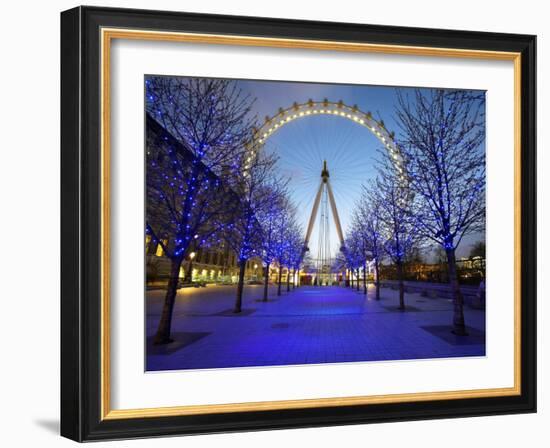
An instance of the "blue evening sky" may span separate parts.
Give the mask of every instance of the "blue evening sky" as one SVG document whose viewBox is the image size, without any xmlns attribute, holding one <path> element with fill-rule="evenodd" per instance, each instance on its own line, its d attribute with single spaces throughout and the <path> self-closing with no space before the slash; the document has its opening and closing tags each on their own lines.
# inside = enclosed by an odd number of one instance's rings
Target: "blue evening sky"
<svg viewBox="0 0 550 448">
<path fill-rule="evenodd" d="M 277 153 L 279 157 L 278 164 L 282 174 L 290 178 L 289 187 L 292 199 L 298 208 L 300 220 L 304 229 L 310 216 L 314 198 L 319 184 L 323 160 L 327 161 L 331 181 L 344 233 L 349 229 L 352 207 L 360 196 L 361 186 L 376 175 L 375 162 L 383 148 L 379 141 L 365 128 L 345 118 L 332 116 L 309 116 L 288 123 L 273 134 L 266 142 L 266 149 Z M 311 99 L 321 102 L 325 97 L 330 101 L 342 101 L 350 106 L 356 104 L 364 113 L 370 111 L 375 118 L 384 120 L 387 129 L 392 130 L 399 136 L 399 129 L 393 115 L 397 102 L 396 87 L 304 83 L 273 81 L 256 81 L 238 80 L 238 86 L 256 100 L 253 110 L 263 122 L 265 115 L 274 116 L 280 107 L 286 109 L 295 102 L 304 103 Z M 478 234 L 465 239 L 458 251 L 459 256 L 467 255 L 470 244 L 485 237 Z M 318 243 L 318 217 L 309 245 L 312 257 L 316 258 Z M 330 237 L 333 258 L 339 249 L 337 235 L 330 215 Z"/>
</svg>

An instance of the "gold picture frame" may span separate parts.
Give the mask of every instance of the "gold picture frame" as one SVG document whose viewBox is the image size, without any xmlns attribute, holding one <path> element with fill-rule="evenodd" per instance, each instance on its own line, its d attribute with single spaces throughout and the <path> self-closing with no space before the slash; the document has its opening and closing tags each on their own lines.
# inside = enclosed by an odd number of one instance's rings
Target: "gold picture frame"
<svg viewBox="0 0 550 448">
<path fill-rule="evenodd" d="M 472 37 L 464 32 L 449 32 L 438 39 L 428 29 L 416 32 L 431 38 L 435 46 L 428 46 L 424 43 L 409 44 L 395 41 L 386 30 L 369 30 L 365 24 L 365 42 L 298 37 L 277 37 L 277 33 L 284 34 L 287 26 L 294 25 L 276 21 L 269 22 L 267 35 L 250 35 L 251 31 L 245 29 L 248 22 L 235 18 L 235 24 L 243 22 L 243 35 L 226 33 L 214 17 L 209 25 L 211 32 L 187 31 L 174 31 L 167 22 L 180 19 L 183 30 L 197 17 L 173 13 L 142 12 L 142 19 L 135 22 L 129 11 L 82 7 L 63 13 L 66 35 L 77 33 L 93 42 L 99 53 L 93 57 L 99 72 L 97 95 L 100 117 L 98 133 L 99 175 L 99 244 L 97 270 L 100 276 L 99 283 L 97 335 L 99 335 L 96 387 L 87 389 L 99 389 L 98 402 L 90 408 L 83 397 L 75 398 L 89 421 L 96 421 L 96 426 L 87 425 L 87 435 L 82 432 L 83 424 L 65 416 L 61 432 L 69 437 L 80 440 L 126 437 L 134 434 L 128 427 L 131 422 L 144 419 L 150 422 L 146 434 L 152 435 L 168 433 L 159 422 L 166 418 L 179 419 L 186 429 L 185 419 L 193 416 L 230 415 L 237 419 L 240 414 L 327 408 L 327 412 L 338 413 L 338 409 L 355 407 L 359 413 L 367 406 L 409 403 L 441 402 L 441 406 L 451 407 L 456 400 L 498 399 L 514 404 L 517 409 L 529 402 L 529 409 L 533 409 L 532 387 L 525 388 L 526 381 L 532 382 L 533 349 L 526 350 L 526 332 L 533 332 L 533 309 L 526 305 L 525 280 L 534 276 L 532 263 L 526 268 L 525 258 L 532 259 L 532 243 L 526 244 L 523 226 L 526 215 L 532 215 L 534 204 L 524 196 L 533 179 L 525 179 L 526 168 L 532 171 L 530 154 L 534 151 L 534 142 L 524 132 L 532 125 L 533 104 L 526 90 L 534 89 L 531 65 L 534 57 L 532 36 L 502 36 L 501 49 L 491 48 L 489 36 L 476 36 L 478 48 L 461 47 L 459 42 L 470 42 Z M 131 409 L 111 409 L 110 332 L 110 258 L 111 236 L 110 232 L 111 138 L 111 45 L 116 39 L 192 43 L 249 47 L 266 47 L 422 56 L 511 61 L 514 66 L 514 270 L 514 387 L 438 392 L 273 401 Z M 71 47 L 67 49 L 65 77 L 73 76 L 86 58 L 74 59 L 81 49 Z M 156 24 L 166 21 L 166 29 L 146 29 L 145 23 L 154 19 Z M 344 29 L 337 24 L 318 24 L 319 29 Z M 198 423 L 193 429 L 178 431 L 174 433 L 200 432 L 205 427 Z M 92 25 L 93 35 L 87 30 L 77 25 L 83 21 Z M 83 380 L 79 375 L 65 395 L 74 393 L 74 383 Z M 73 365 L 79 361 L 66 357 L 63 363 Z M 465 411 L 457 408 L 458 415 L 473 415 Z M 238 420 L 234 428 L 248 429 L 255 426 L 239 426 Z M 67 252 L 80 249 L 72 246 L 65 248 Z M 64 317 L 64 325 L 75 325 L 68 322 L 69 317 Z M 75 95 L 74 85 L 71 91 L 64 95 Z M 68 128 L 82 123 L 67 123 Z M 209 16 L 200 16 L 202 20 L 208 22 Z M 279 427 L 293 426 L 282 422 Z M 111 425 L 104 430 L 96 429 L 106 425 Z M 66 146 L 61 151 L 74 151 Z M 525 322 L 530 322 L 530 328 L 525 329 Z M 64 105 L 67 115 L 71 109 Z M 67 216 L 76 210 L 68 210 Z M 64 297 L 65 301 L 75 299 Z"/>
</svg>

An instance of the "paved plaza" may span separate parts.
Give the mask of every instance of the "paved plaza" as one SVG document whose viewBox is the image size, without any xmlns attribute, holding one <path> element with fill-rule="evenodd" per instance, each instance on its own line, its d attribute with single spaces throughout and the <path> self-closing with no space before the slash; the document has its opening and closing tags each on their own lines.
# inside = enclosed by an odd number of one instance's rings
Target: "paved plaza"
<svg viewBox="0 0 550 448">
<path fill-rule="evenodd" d="M 412 293 L 405 296 L 407 311 L 398 310 L 398 292 L 391 289 L 381 289 L 381 301 L 374 300 L 374 286 L 370 286 L 367 297 L 362 292 L 338 286 L 324 287 L 304 286 L 276 297 L 276 287 L 270 287 L 270 301 L 262 302 L 263 285 L 245 286 L 242 314 L 233 314 L 235 287 L 210 285 L 204 288 L 185 288 L 178 291 L 173 317 L 172 334 L 174 342 L 161 346 L 153 346 L 152 341 L 160 317 L 165 290 L 148 291 L 146 308 L 147 348 L 147 370 L 200 369 L 209 368 L 327 363 L 436 358 L 485 355 L 485 311 L 465 308 L 465 317 L 469 335 L 461 337 L 451 334 L 452 304 L 449 299 L 428 297 Z"/>
</svg>

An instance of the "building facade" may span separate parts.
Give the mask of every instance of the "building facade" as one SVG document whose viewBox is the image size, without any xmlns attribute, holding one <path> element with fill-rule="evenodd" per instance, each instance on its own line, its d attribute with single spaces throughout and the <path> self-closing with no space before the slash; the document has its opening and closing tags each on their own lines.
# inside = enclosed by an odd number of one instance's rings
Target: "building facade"
<svg viewBox="0 0 550 448">
<path fill-rule="evenodd" d="M 231 284 L 237 282 L 239 273 L 238 260 L 236 253 L 229 248 L 227 244 L 222 244 L 217 248 L 200 248 L 190 253 L 182 263 L 179 276 L 182 283 L 189 283 L 193 282 Z M 160 244 L 154 242 L 149 235 L 146 235 L 145 243 L 147 284 L 152 287 L 166 284 L 170 273 L 170 260 L 166 257 Z M 264 278 L 264 270 L 260 258 L 254 258 L 247 261 L 245 273 L 245 282 L 260 281 Z"/>
</svg>

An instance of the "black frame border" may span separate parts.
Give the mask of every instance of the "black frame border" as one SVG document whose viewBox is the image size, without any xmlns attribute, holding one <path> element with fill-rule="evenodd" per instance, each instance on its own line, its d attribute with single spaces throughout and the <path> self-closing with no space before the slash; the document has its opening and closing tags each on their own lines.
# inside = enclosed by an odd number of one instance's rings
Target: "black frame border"
<svg viewBox="0 0 550 448">
<path fill-rule="evenodd" d="M 95 7 L 78 7 L 61 13 L 61 435 L 76 441 L 153 437 L 159 436 L 325 426 L 411 420 L 536 412 L 536 40 L 536 36 L 526 35 L 293 20 Z M 101 269 L 101 162 L 100 158 L 101 56 L 100 31 L 102 27 L 298 39 L 514 52 L 521 53 L 521 375 L 521 395 L 511 396 L 383 404 L 376 404 L 270 411 L 238 412 L 149 418 L 101 420 Z"/>
</svg>

